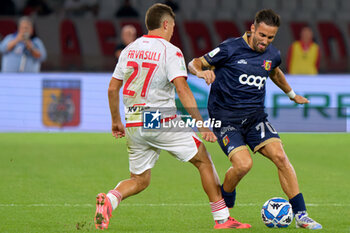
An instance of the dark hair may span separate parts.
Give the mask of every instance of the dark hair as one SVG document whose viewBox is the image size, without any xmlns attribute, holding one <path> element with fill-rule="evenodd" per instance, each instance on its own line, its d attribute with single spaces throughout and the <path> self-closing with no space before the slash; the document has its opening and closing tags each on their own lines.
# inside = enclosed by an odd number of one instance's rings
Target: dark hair
<svg viewBox="0 0 350 233">
<path fill-rule="evenodd" d="M 171 17 L 175 20 L 175 14 L 171 8 L 164 4 L 158 3 L 153 5 L 147 10 L 145 20 L 146 26 L 148 30 L 153 30 L 161 27 L 161 21 L 163 17 L 167 15 Z"/>
<path fill-rule="evenodd" d="M 254 23 L 257 27 L 261 22 L 264 22 L 266 25 L 279 27 L 280 25 L 280 16 L 277 14 L 271 9 L 263 9 L 256 13 Z"/>
</svg>

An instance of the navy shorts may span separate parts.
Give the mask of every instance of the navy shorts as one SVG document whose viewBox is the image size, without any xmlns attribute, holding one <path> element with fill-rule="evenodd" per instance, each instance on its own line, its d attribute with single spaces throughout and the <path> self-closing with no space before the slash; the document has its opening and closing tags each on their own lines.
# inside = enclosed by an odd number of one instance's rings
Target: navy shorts
<svg viewBox="0 0 350 233">
<path fill-rule="evenodd" d="M 277 132 L 270 123 L 267 119 L 267 113 L 257 113 L 252 115 L 236 119 L 233 119 L 229 121 L 223 122 L 220 128 L 214 128 L 213 131 L 217 137 L 220 145 L 222 149 L 227 156 L 232 152 L 234 152 L 231 155 L 241 150 L 246 149 L 247 144 L 254 153 L 267 144 L 274 141 L 281 141 L 279 136 Z"/>
</svg>

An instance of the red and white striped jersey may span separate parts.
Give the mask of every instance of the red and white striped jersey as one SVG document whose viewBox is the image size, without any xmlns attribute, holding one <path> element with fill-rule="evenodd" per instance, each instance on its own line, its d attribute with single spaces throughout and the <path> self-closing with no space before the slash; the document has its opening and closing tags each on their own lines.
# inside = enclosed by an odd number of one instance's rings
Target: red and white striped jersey
<svg viewBox="0 0 350 233">
<path fill-rule="evenodd" d="M 125 48 L 122 52 L 112 77 L 123 81 L 123 102 L 125 106 L 126 123 L 139 122 L 142 120 L 141 112 L 132 107 L 138 106 L 170 108 L 175 108 L 175 87 L 172 82 L 176 77 L 187 77 L 187 71 L 183 55 L 180 49 L 170 43 L 161 37 L 144 35 L 136 40 Z"/>
</svg>

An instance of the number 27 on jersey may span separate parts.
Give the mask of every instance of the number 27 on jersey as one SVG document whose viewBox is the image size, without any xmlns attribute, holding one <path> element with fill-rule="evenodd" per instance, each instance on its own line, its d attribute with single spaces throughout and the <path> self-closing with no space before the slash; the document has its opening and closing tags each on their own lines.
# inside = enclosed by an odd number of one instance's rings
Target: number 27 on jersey
<svg viewBox="0 0 350 233">
<path fill-rule="evenodd" d="M 133 90 L 129 89 L 130 84 L 134 82 L 135 80 L 139 78 L 143 78 L 144 80 L 143 86 L 141 92 L 141 97 L 145 98 L 146 97 L 148 86 L 149 88 L 151 78 L 157 66 L 157 64 L 146 62 L 142 62 L 141 67 L 141 69 L 145 68 L 149 70 L 148 71 L 145 77 L 140 77 L 140 73 L 139 70 L 140 68 L 138 63 L 134 61 L 128 61 L 127 63 L 127 67 L 131 67 L 133 70 L 132 74 L 130 76 L 127 80 L 124 86 L 123 91 L 123 95 L 134 97 L 135 97 L 137 93 Z"/>
</svg>

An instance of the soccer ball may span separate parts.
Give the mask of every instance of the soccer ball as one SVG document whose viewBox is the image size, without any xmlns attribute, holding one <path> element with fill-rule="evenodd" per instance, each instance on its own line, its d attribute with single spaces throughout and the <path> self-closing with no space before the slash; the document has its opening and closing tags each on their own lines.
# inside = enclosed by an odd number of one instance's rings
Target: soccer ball
<svg viewBox="0 0 350 233">
<path fill-rule="evenodd" d="M 264 223 L 267 227 L 274 228 L 285 228 L 289 226 L 293 220 L 293 216 L 292 207 L 290 203 L 286 200 L 282 198 L 278 197 L 274 197 L 265 202 L 262 208 L 261 212 L 261 216 Z"/>
</svg>

